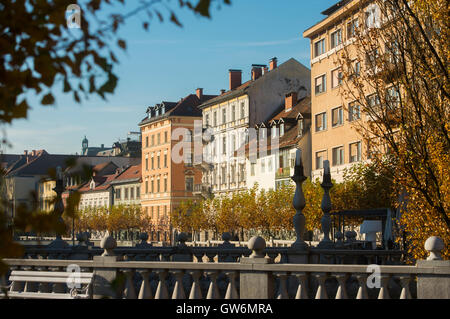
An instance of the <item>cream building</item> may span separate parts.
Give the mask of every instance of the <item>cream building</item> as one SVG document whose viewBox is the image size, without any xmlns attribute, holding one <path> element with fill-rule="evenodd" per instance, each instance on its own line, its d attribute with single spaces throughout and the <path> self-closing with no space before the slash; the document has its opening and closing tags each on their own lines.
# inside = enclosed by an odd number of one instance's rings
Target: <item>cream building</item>
<svg viewBox="0 0 450 319">
<path fill-rule="evenodd" d="M 362 120 L 361 107 L 351 100 L 344 99 L 340 87 L 342 83 L 342 76 L 338 59 L 341 50 L 346 46 L 351 53 L 354 34 L 356 29 L 364 24 L 370 27 L 379 27 L 380 16 L 379 9 L 373 4 L 362 6 L 362 0 L 346 0 L 341 1 L 321 13 L 327 17 L 305 31 L 302 36 L 311 40 L 312 121 L 312 179 L 321 178 L 324 160 L 329 160 L 331 165 L 331 173 L 334 179 L 338 182 L 342 181 L 344 170 L 353 164 L 366 160 L 366 147 L 360 136 L 354 128 L 354 124 Z M 355 75 L 358 76 L 364 61 L 359 61 L 355 59 L 354 64 Z M 360 14 L 362 9 L 364 14 Z"/>
<path fill-rule="evenodd" d="M 229 90 L 201 105 L 203 120 L 204 136 L 203 160 L 199 166 L 203 171 L 202 186 L 210 187 L 213 194 L 226 194 L 230 192 L 242 190 L 248 188 L 248 172 L 250 163 L 258 159 L 247 160 L 244 152 L 239 152 L 255 131 L 248 130 L 257 124 L 265 121 L 271 117 L 283 103 L 285 95 L 290 92 L 295 92 L 300 96 L 305 96 L 309 94 L 310 86 L 310 70 L 292 58 L 277 67 L 277 59 L 273 58 L 270 62 L 268 69 L 265 65 L 252 65 L 251 79 L 242 84 L 242 70 L 229 70 Z M 275 186 L 268 179 L 267 187 Z"/>
</svg>

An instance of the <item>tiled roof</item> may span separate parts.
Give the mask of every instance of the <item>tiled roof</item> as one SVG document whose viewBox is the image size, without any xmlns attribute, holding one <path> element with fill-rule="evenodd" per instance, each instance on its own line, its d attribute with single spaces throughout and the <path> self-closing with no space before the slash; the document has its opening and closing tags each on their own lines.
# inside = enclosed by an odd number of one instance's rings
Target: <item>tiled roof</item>
<svg viewBox="0 0 450 319">
<path fill-rule="evenodd" d="M 91 181 L 88 182 L 83 185 L 78 191 L 81 193 L 85 193 L 91 191 L 96 191 L 107 190 L 111 185 L 111 181 L 113 181 L 117 176 L 117 174 L 110 174 L 112 175 L 94 176 L 93 176 Z M 95 188 L 91 190 L 90 185 L 92 180 L 96 183 L 95 184 Z"/>
<path fill-rule="evenodd" d="M 163 119 L 172 116 L 185 116 L 202 117 L 202 111 L 198 107 L 201 103 L 206 101 L 216 96 L 213 95 L 203 95 L 201 100 L 198 98 L 196 94 L 191 94 L 180 100 L 178 103 L 170 102 L 169 107 L 165 106 L 165 113 L 158 116 L 154 116 L 150 118 L 146 117 L 138 125 L 143 125 Z M 166 101 L 162 103 L 167 103 Z"/>
<path fill-rule="evenodd" d="M 138 181 L 141 179 L 142 173 L 141 171 L 142 167 L 141 165 L 135 165 L 129 167 L 120 173 L 112 182 L 113 184 L 126 182 L 129 181 Z"/>
<path fill-rule="evenodd" d="M 219 103 L 222 101 L 224 101 L 240 95 L 256 81 L 249 80 L 232 90 L 227 91 L 220 95 L 216 97 L 211 99 L 199 106 L 202 109 L 207 106 Z"/>
</svg>

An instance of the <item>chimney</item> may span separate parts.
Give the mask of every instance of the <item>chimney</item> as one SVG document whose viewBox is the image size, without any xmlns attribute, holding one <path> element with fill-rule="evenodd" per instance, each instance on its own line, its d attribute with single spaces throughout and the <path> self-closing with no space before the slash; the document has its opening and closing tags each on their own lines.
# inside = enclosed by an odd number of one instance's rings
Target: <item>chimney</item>
<svg viewBox="0 0 450 319">
<path fill-rule="evenodd" d="M 262 71 L 264 66 L 260 65 L 252 65 L 252 67 L 251 76 L 253 81 L 257 79 L 262 76 Z"/>
<path fill-rule="evenodd" d="M 277 68 L 277 58 L 275 57 L 271 59 L 269 63 L 269 70 L 271 71 L 276 68 Z"/>
<path fill-rule="evenodd" d="M 104 144 L 101 144 L 101 148 L 103 149 L 104 148 Z"/>
<path fill-rule="evenodd" d="M 226 91 L 225 89 L 221 89 L 220 91 L 222 96 Z"/>
<path fill-rule="evenodd" d="M 287 94 L 286 93 L 285 100 L 285 110 L 286 112 L 292 109 L 293 105 L 294 107 L 298 100 L 297 92 L 291 92 Z"/>
<path fill-rule="evenodd" d="M 234 70 L 230 69 L 229 72 L 229 78 L 230 90 L 232 90 L 238 87 L 242 84 L 242 70 Z"/>
<path fill-rule="evenodd" d="M 196 90 L 196 94 L 199 99 L 201 100 L 203 97 L 203 88 L 197 88 Z"/>
<path fill-rule="evenodd" d="M 33 156 L 36 156 L 36 150 L 32 150 L 31 155 L 31 156 L 35 157 Z"/>
<path fill-rule="evenodd" d="M 28 150 L 24 150 L 24 155 L 27 156 L 28 154 Z"/>
</svg>

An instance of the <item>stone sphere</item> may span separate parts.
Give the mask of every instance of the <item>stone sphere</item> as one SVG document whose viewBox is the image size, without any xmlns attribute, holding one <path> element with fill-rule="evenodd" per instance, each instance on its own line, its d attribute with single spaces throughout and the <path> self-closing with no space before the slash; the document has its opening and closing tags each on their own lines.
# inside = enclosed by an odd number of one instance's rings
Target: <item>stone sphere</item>
<svg viewBox="0 0 450 319">
<path fill-rule="evenodd" d="M 248 242 L 248 248 L 254 251 L 258 251 L 257 252 L 264 250 L 266 247 L 266 242 L 263 237 L 257 236 L 253 236 Z"/>
<path fill-rule="evenodd" d="M 339 231 L 335 233 L 335 238 L 339 240 L 342 239 L 343 239 L 344 236 L 343 236 L 342 232 Z"/>
<path fill-rule="evenodd" d="M 104 237 L 103 237 L 100 243 L 100 247 L 103 249 L 109 250 L 113 249 L 117 247 L 117 243 L 115 239 L 112 236 L 108 235 Z"/>
<path fill-rule="evenodd" d="M 224 232 L 222 235 L 222 240 L 226 241 L 230 241 L 231 239 L 231 234 L 228 232 Z"/>
<path fill-rule="evenodd" d="M 439 237 L 435 236 L 432 236 L 425 241 L 425 245 L 424 246 L 426 250 L 430 252 L 433 251 L 440 251 L 444 249 L 445 247 L 443 240 Z"/>
<path fill-rule="evenodd" d="M 140 240 L 145 241 L 147 241 L 149 237 L 149 235 L 145 232 L 142 233 L 141 232 L 139 236 Z"/>
</svg>

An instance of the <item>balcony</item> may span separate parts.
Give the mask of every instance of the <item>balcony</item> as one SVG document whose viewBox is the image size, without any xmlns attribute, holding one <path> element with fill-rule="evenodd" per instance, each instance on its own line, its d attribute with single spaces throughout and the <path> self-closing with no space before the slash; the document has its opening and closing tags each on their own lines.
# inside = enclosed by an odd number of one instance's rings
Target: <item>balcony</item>
<svg viewBox="0 0 450 319">
<path fill-rule="evenodd" d="M 200 195 L 205 198 L 209 197 L 212 193 L 212 189 L 211 186 L 205 183 L 201 183 L 203 184 L 196 184 L 194 185 L 193 194 L 196 195 Z"/>
<path fill-rule="evenodd" d="M 285 167 L 281 168 L 278 168 L 277 172 L 276 170 L 275 178 L 278 179 L 289 178 L 291 175 L 290 171 L 290 167 Z"/>
</svg>

